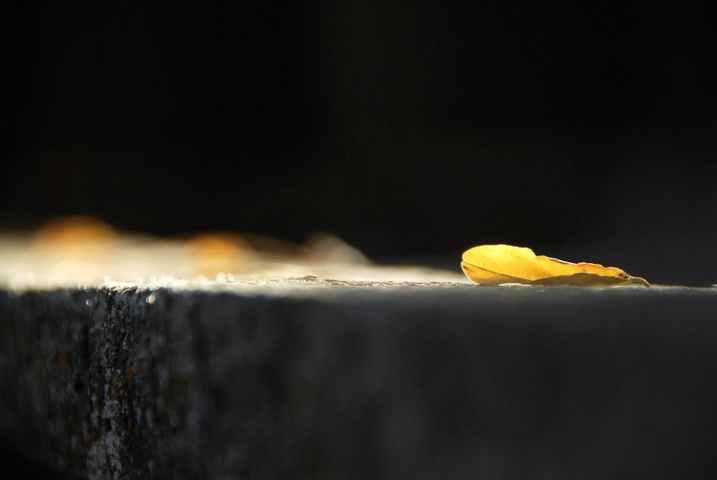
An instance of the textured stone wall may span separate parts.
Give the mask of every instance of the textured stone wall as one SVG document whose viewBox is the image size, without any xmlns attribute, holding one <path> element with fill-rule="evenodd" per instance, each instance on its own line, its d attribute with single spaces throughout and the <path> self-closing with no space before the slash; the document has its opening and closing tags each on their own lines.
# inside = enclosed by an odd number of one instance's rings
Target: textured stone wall
<svg viewBox="0 0 717 480">
<path fill-rule="evenodd" d="M 398 284 L 387 282 L 332 282 L 309 278 L 209 289 L 128 287 L 0 293 L 0 441 L 4 448 L 54 469 L 95 479 L 130 478 L 565 478 L 694 478 L 715 467 L 717 416 L 717 290 L 676 288 L 604 289 L 517 287 L 486 288 L 455 284 Z"/>
</svg>

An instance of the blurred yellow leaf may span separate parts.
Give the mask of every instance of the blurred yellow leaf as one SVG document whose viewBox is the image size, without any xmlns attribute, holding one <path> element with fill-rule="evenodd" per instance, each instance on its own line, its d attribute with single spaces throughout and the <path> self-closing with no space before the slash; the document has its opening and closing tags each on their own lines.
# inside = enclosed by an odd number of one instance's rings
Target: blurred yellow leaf
<svg viewBox="0 0 717 480">
<path fill-rule="evenodd" d="M 86 249 L 88 245 L 106 245 L 117 239 L 118 231 L 110 225 L 98 219 L 88 216 L 76 215 L 54 218 L 43 225 L 32 235 L 35 246 L 42 248 L 71 248 Z"/>
<path fill-rule="evenodd" d="M 252 250 L 240 236 L 226 233 L 204 233 L 195 235 L 188 240 L 185 245 L 185 251 L 187 258 L 198 272 L 204 275 L 214 276 L 219 273 L 236 271 L 246 263 Z"/>
<path fill-rule="evenodd" d="M 619 268 L 589 263 L 572 263 L 544 256 L 536 256 L 531 249 L 506 245 L 481 245 L 463 252 L 461 267 L 468 278 L 475 283 L 486 285 L 495 285 L 511 283 L 538 285 L 566 285 L 602 287 L 635 283 L 650 287 L 649 283 L 643 278 L 631 276 Z"/>
</svg>

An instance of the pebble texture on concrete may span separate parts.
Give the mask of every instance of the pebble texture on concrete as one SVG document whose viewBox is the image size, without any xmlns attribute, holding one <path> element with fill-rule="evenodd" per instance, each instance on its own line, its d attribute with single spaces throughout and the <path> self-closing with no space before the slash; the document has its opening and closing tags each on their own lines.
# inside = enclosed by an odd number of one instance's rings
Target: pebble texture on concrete
<svg viewBox="0 0 717 480">
<path fill-rule="evenodd" d="M 4 447 L 57 469 L 94 479 L 195 478 L 398 478 L 402 479 L 535 478 L 568 479 L 702 478 L 715 471 L 717 414 L 717 289 L 655 288 L 584 289 L 573 287 L 481 287 L 458 283 L 359 282 L 304 278 L 178 287 L 147 285 L 37 291 L 0 290 L 0 440 Z"/>
</svg>

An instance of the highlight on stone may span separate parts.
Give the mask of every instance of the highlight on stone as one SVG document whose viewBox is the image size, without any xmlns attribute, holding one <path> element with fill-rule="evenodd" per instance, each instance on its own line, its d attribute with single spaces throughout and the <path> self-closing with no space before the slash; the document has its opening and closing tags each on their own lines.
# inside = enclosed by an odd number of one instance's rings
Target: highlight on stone
<svg viewBox="0 0 717 480">
<path fill-rule="evenodd" d="M 356 248 L 335 235 L 323 231 L 311 235 L 301 244 L 256 234 L 239 232 L 207 232 L 165 237 L 160 237 L 124 231 L 96 218 L 85 216 L 68 216 L 52 219 L 31 232 L 0 232 L 0 284 L 8 283 L 19 289 L 77 286 L 106 286 L 112 284 L 132 284 L 152 282 L 215 282 L 302 277 L 312 275 L 321 278 L 339 278 L 343 280 L 390 281 L 442 281 L 461 282 L 464 278 L 455 272 L 411 266 L 378 267 Z"/>
</svg>

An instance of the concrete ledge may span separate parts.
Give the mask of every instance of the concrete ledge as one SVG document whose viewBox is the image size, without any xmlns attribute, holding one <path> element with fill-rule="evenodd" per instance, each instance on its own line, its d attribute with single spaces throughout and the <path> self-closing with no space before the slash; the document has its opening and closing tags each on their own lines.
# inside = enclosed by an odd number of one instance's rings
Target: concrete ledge
<svg viewBox="0 0 717 480">
<path fill-rule="evenodd" d="M 447 478 L 702 478 L 715 467 L 717 413 L 717 289 L 655 288 L 592 289 L 544 287 L 483 287 L 446 283 L 342 282 L 310 278 L 212 285 L 207 288 L 129 285 L 86 290 L 0 291 L 0 439 L 5 447 L 61 471 L 92 478 L 395 478 L 418 479 Z"/>
</svg>

